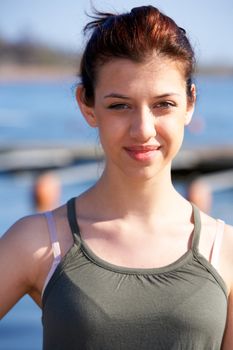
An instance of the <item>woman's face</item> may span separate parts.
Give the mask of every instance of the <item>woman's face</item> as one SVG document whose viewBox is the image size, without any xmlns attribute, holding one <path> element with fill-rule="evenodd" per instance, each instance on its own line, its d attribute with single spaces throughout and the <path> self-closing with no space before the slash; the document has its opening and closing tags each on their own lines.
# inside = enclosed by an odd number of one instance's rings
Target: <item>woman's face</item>
<svg viewBox="0 0 233 350">
<path fill-rule="evenodd" d="M 95 102 L 93 107 L 88 107 L 79 100 L 80 106 L 89 124 L 99 129 L 100 140 L 106 155 L 107 170 L 111 171 L 115 174 L 119 172 L 132 177 L 152 177 L 170 167 L 171 162 L 180 148 L 183 139 L 184 127 L 191 119 L 194 105 L 188 102 L 186 91 L 186 83 L 179 67 L 175 62 L 163 57 L 156 56 L 144 63 L 136 63 L 127 59 L 115 59 L 105 64 L 99 69 L 95 93 Z"/>
</svg>

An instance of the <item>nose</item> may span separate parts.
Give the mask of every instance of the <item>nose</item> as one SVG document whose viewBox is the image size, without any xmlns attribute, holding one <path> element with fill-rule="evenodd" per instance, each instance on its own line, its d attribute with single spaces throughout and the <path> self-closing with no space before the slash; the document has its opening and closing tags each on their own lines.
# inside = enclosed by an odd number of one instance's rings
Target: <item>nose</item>
<svg viewBox="0 0 233 350">
<path fill-rule="evenodd" d="M 130 129 L 130 137 L 134 139 L 141 142 L 145 142 L 151 138 L 156 136 L 155 117 L 151 111 L 148 107 L 146 107 L 139 110 L 132 116 L 132 119 Z"/>
</svg>

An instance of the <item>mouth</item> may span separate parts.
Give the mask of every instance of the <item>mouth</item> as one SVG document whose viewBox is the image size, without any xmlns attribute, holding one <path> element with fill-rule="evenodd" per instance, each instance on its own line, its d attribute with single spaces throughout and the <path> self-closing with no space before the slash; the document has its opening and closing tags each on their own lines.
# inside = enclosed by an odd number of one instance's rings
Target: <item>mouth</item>
<svg viewBox="0 0 233 350">
<path fill-rule="evenodd" d="M 146 146 L 132 146 L 126 147 L 124 148 L 128 155 L 135 160 L 140 161 L 148 161 L 152 160 L 159 150 L 160 150 L 161 146 L 159 145 L 148 145 Z"/>
</svg>

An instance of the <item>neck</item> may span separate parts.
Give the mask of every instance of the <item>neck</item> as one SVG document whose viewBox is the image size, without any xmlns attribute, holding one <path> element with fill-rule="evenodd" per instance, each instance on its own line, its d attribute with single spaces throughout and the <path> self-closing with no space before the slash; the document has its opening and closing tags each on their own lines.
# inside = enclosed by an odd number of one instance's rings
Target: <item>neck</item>
<svg viewBox="0 0 233 350">
<path fill-rule="evenodd" d="M 98 203 L 97 207 L 102 211 L 104 210 L 106 217 L 111 217 L 116 216 L 121 217 L 130 216 L 145 217 L 154 216 L 155 214 L 162 215 L 172 212 L 177 205 L 177 201 L 182 202 L 181 196 L 177 192 L 172 184 L 170 171 L 170 167 L 169 167 L 155 177 L 147 179 L 136 179 L 131 177 L 127 178 L 127 177 L 122 178 L 105 170 L 99 181 L 93 189 L 95 196 L 92 198 L 98 198 Z"/>
</svg>

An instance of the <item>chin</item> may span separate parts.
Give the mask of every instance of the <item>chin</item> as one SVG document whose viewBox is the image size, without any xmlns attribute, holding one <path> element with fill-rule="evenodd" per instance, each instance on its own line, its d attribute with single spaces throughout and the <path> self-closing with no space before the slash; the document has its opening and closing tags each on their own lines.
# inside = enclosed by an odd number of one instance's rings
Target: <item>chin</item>
<svg viewBox="0 0 233 350">
<path fill-rule="evenodd" d="M 161 169 L 156 169 L 149 167 L 144 167 L 140 169 L 124 169 L 123 171 L 124 175 L 132 181 L 141 182 L 146 182 L 157 178 L 161 172 Z"/>
</svg>

